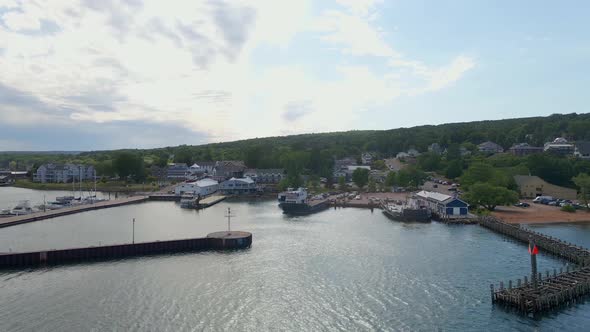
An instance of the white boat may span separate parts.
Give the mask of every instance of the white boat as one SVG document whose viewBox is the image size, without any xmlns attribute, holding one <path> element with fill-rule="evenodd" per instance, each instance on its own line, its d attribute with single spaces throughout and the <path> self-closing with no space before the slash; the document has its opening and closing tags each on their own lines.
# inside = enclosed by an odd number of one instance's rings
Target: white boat
<svg viewBox="0 0 590 332">
<path fill-rule="evenodd" d="M 4 209 L 0 210 L 0 218 L 4 217 L 8 217 L 13 216 L 10 210 L 8 209 Z"/>
<path fill-rule="evenodd" d="M 11 214 L 16 215 L 27 215 L 35 212 L 31 206 L 30 207 L 29 201 L 21 201 L 18 205 L 11 210 Z"/>
</svg>

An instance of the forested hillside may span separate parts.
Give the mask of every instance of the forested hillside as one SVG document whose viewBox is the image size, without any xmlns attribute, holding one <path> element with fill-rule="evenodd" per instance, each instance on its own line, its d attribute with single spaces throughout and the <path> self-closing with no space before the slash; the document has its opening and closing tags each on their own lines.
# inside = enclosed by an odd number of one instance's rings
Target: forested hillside
<svg viewBox="0 0 590 332">
<path fill-rule="evenodd" d="M 83 152 L 77 155 L 65 154 L 44 154 L 0 153 L 0 168 L 21 168 L 35 166 L 47 162 L 74 162 L 91 163 L 95 165 L 100 174 L 109 175 L 116 173 L 113 161 L 120 154 L 132 154 L 146 166 L 154 165 L 164 165 L 168 162 L 184 162 L 189 164 L 198 161 L 243 159 L 249 167 L 261 168 L 284 167 L 292 173 L 306 172 L 323 176 L 330 176 L 334 159 L 346 156 L 359 157 L 361 152 L 368 151 L 381 158 L 392 156 L 411 147 L 424 152 L 430 144 L 437 142 L 444 148 L 462 146 L 473 151 L 476 145 L 488 140 L 494 141 L 506 149 L 515 143 L 524 142 L 541 147 L 545 142 L 561 136 L 571 140 L 590 140 L 590 114 L 557 114 L 546 117 L 540 117 L 432 125 L 377 131 L 356 131 L 271 137 L 195 146 L 180 145 L 182 146 L 151 149 L 132 149 L 128 150 Z M 554 166 L 541 166 L 531 161 L 511 160 L 507 166 L 512 167 L 520 165 L 527 166 L 527 170 L 538 169 L 539 173 L 550 173 L 562 184 L 568 183 L 575 172 L 572 165 L 559 165 L 560 161 L 552 158 L 548 162 Z M 455 162 L 454 168 L 466 168 L 467 164 Z M 450 165 L 444 164 L 429 168 L 447 169 Z M 567 173 L 561 166 L 566 167 Z"/>
</svg>

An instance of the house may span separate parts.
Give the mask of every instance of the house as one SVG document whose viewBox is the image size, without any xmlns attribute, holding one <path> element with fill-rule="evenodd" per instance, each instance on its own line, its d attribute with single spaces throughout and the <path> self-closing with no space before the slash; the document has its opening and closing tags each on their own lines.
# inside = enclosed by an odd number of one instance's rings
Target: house
<svg viewBox="0 0 590 332">
<path fill-rule="evenodd" d="M 504 152 L 504 148 L 496 143 L 490 141 L 486 141 L 478 145 L 478 149 L 480 152 L 489 154 L 500 153 Z"/>
<path fill-rule="evenodd" d="M 225 181 L 220 184 L 220 190 L 225 194 L 232 194 L 237 195 L 242 194 L 255 193 L 257 190 L 256 182 L 249 177 L 243 178 L 235 178 L 233 177 Z"/>
<path fill-rule="evenodd" d="M 215 166 L 212 173 L 215 177 L 228 179 L 232 177 L 239 178 L 243 177 L 246 167 L 243 161 L 218 161 Z"/>
<path fill-rule="evenodd" d="M 410 157 L 410 155 L 406 152 L 401 152 L 397 153 L 397 154 L 395 158 L 399 160 L 402 159 L 404 159 Z"/>
<path fill-rule="evenodd" d="M 524 198 L 534 198 L 538 196 L 551 196 L 557 198 L 575 200 L 577 197 L 577 191 L 574 189 L 554 185 L 547 182 L 537 176 L 515 175 L 514 178 L 517 185 L 518 185 L 520 196 Z"/>
<path fill-rule="evenodd" d="M 186 163 L 172 163 L 174 164 L 169 164 L 167 168 L 166 175 L 167 179 L 172 180 L 181 180 L 179 181 L 185 180 L 189 171 L 189 169 Z"/>
<path fill-rule="evenodd" d="M 50 183 L 66 183 L 75 180 L 77 181 L 94 180 L 96 172 L 92 165 L 58 164 L 50 163 L 39 166 L 33 177 L 33 182 Z"/>
<path fill-rule="evenodd" d="M 440 155 L 442 153 L 442 149 L 438 143 L 433 143 L 428 147 L 428 151 L 435 154 Z"/>
<path fill-rule="evenodd" d="M 569 143 L 565 138 L 560 137 L 553 140 L 555 141 L 545 143 L 543 150 L 545 152 L 551 153 L 559 155 L 572 155 L 575 149 L 573 144 Z"/>
<path fill-rule="evenodd" d="M 196 161 L 192 167 L 195 166 L 204 173 L 210 174 L 214 173 L 213 172 L 214 167 L 215 169 L 216 163 L 215 161 Z"/>
<path fill-rule="evenodd" d="M 334 165 L 333 180 L 337 180 L 341 177 L 347 177 L 347 172 L 348 166 L 356 166 L 357 164 L 356 160 L 352 158 L 342 158 L 344 159 L 335 160 Z"/>
<path fill-rule="evenodd" d="M 425 191 L 424 190 L 415 194 L 413 198 L 419 206 L 425 206 L 432 212 L 443 218 L 457 216 L 467 216 L 468 212 L 469 204 L 458 198 L 444 194 L 435 192 Z"/>
<path fill-rule="evenodd" d="M 363 165 L 368 165 L 372 164 L 373 160 L 373 156 L 369 153 L 363 153 L 361 156 L 361 161 Z"/>
<path fill-rule="evenodd" d="M 248 177 L 252 179 L 257 183 L 274 184 L 279 183 L 284 177 L 284 173 L 285 173 L 284 169 L 246 169 L 244 172 L 244 177 Z"/>
<path fill-rule="evenodd" d="M 387 176 L 387 172 L 385 171 L 375 170 L 371 170 L 369 174 L 369 178 L 374 180 L 377 183 L 384 183 Z"/>
<path fill-rule="evenodd" d="M 408 149 L 407 153 L 409 157 L 413 157 L 414 158 L 419 156 L 420 154 L 421 153 L 417 150 L 413 148 L 409 148 L 411 149 Z"/>
<path fill-rule="evenodd" d="M 586 160 L 590 160 L 590 142 L 588 141 L 580 141 L 575 143 L 575 147 L 574 154 L 578 158 Z"/>
<path fill-rule="evenodd" d="M 192 182 L 182 183 L 175 187 L 175 195 L 191 194 L 196 196 L 198 195 L 202 196 L 206 196 L 214 193 L 219 190 L 219 182 L 208 178 L 203 179 Z"/>
<path fill-rule="evenodd" d="M 507 151 L 512 154 L 516 156 L 525 156 L 537 153 L 541 153 L 543 152 L 543 148 L 541 147 L 537 147 L 531 146 L 527 143 L 519 143 L 514 145 Z"/>
</svg>

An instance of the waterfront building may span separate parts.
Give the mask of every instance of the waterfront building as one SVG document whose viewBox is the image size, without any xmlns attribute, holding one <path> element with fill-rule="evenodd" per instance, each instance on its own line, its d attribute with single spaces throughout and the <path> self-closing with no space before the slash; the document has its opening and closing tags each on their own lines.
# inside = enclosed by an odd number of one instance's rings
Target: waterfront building
<svg viewBox="0 0 590 332">
<path fill-rule="evenodd" d="M 514 145 L 507 151 L 510 153 L 516 156 L 525 156 L 537 153 L 541 153 L 543 152 L 543 148 L 541 147 L 537 147 L 531 146 L 527 143 L 519 143 Z"/>
<path fill-rule="evenodd" d="M 185 180 L 188 174 L 188 167 L 186 163 L 174 163 L 168 165 L 166 173 L 166 176 L 168 180 L 178 180 L 182 181 Z"/>
<path fill-rule="evenodd" d="M 441 217 L 467 216 L 468 212 L 469 204 L 459 198 L 436 192 L 424 191 L 424 190 L 417 193 L 413 196 L 418 206 L 425 206 L 432 212 L 437 214 Z"/>
<path fill-rule="evenodd" d="M 205 178 L 194 182 L 182 183 L 175 187 L 175 195 L 191 194 L 195 196 L 199 195 L 202 196 L 206 196 L 216 192 L 219 190 L 219 182 L 209 178 Z"/>
<path fill-rule="evenodd" d="M 570 143 L 564 138 L 563 137 L 559 137 L 554 140 L 555 141 L 545 143 L 543 150 L 546 152 L 555 154 L 560 155 L 572 155 L 574 152 L 574 145 Z"/>
<path fill-rule="evenodd" d="M 408 149 L 407 153 L 409 157 L 414 158 L 418 157 L 420 154 L 421 153 L 417 150 L 413 148 L 409 148 L 411 149 Z"/>
<path fill-rule="evenodd" d="M 478 145 L 478 150 L 483 153 L 491 154 L 500 153 L 504 152 L 504 151 L 503 147 L 496 143 L 491 141 L 487 141 Z"/>
<path fill-rule="evenodd" d="M 514 178 L 519 189 L 519 193 L 522 198 L 534 198 L 540 196 L 551 196 L 555 198 L 575 200 L 577 197 L 577 191 L 574 189 L 554 185 L 547 182 L 537 176 L 515 175 Z"/>
<path fill-rule="evenodd" d="M 225 194 L 239 195 L 241 194 L 256 193 L 257 189 L 256 182 L 249 177 L 241 178 L 235 178 L 233 177 L 221 183 L 220 186 L 221 191 Z"/>
<path fill-rule="evenodd" d="M 39 166 L 33 177 L 33 182 L 50 183 L 64 183 L 71 182 L 75 179 L 76 181 L 95 180 L 96 172 L 92 165 L 58 164 L 50 163 Z"/>
<path fill-rule="evenodd" d="M 212 174 L 214 169 L 216 165 L 216 162 L 214 161 L 198 161 L 194 163 L 194 165 L 190 168 L 197 166 L 198 169 L 202 171 L 199 171 L 205 173 L 209 174 Z"/>
<path fill-rule="evenodd" d="M 575 143 L 575 147 L 574 154 L 578 158 L 586 160 L 590 160 L 590 142 L 588 141 L 580 141 Z"/>
<path fill-rule="evenodd" d="M 355 166 L 357 165 L 357 161 L 353 158 L 347 157 L 348 158 L 339 159 L 334 161 L 334 165 L 333 178 L 336 182 L 340 177 L 347 177 L 347 170 L 349 166 Z"/>
<path fill-rule="evenodd" d="M 244 177 L 248 177 L 255 181 L 256 183 L 273 184 L 279 183 L 284 177 L 285 172 L 284 169 L 246 169 L 244 172 Z"/>
<path fill-rule="evenodd" d="M 212 173 L 215 177 L 228 179 L 233 177 L 238 178 L 242 178 L 244 174 L 246 168 L 243 161 L 218 161 L 215 166 Z"/>
</svg>

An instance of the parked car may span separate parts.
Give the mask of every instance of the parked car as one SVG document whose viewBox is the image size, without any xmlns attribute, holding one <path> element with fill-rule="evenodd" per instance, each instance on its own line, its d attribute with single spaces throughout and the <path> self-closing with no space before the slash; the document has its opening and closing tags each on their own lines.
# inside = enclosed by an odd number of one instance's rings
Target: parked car
<svg viewBox="0 0 590 332">
<path fill-rule="evenodd" d="M 455 187 L 451 187 L 447 189 L 450 191 L 457 191 L 457 188 Z"/>
<path fill-rule="evenodd" d="M 434 184 L 433 187 L 434 188 L 438 188 L 438 184 Z"/>
<path fill-rule="evenodd" d="M 514 205 L 514 206 L 519 207 L 525 208 L 530 207 L 530 204 L 529 204 L 525 202 L 520 202 L 515 204 Z"/>
</svg>

